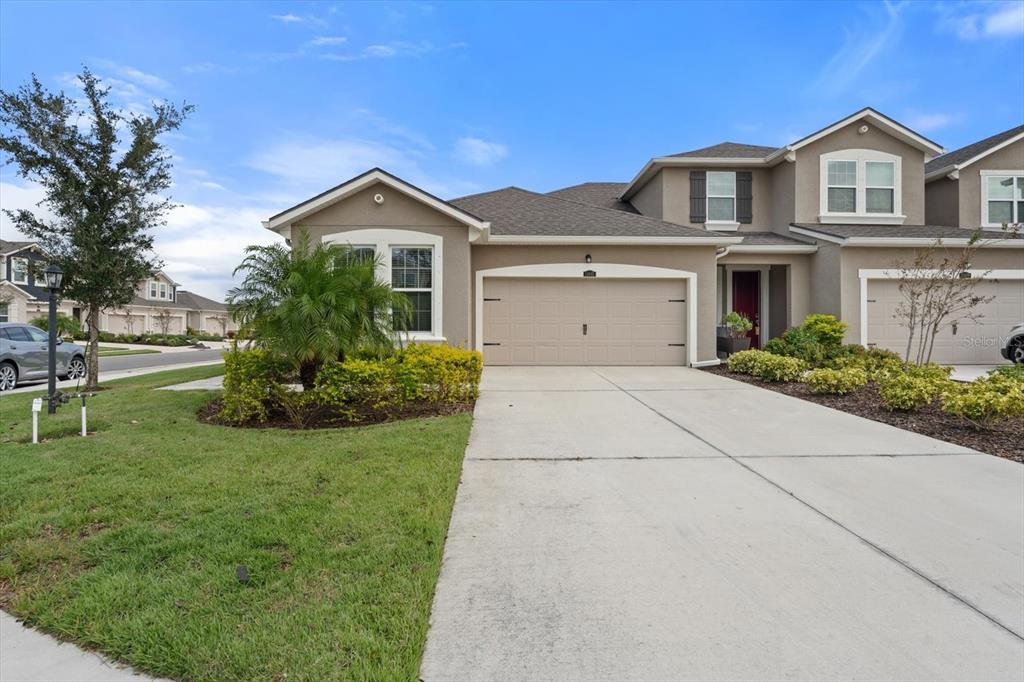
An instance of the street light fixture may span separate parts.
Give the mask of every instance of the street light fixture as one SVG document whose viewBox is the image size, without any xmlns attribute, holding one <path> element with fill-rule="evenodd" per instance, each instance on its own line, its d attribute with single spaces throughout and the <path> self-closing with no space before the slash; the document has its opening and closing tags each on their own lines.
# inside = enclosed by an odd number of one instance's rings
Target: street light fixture
<svg viewBox="0 0 1024 682">
<path fill-rule="evenodd" d="M 48 336 L 48 414 L 55 414 L 58 400 L 56 389 L 56 356 L 57 334 L 57 296 L 61 288 L 63 280 L 63 271 L 59 265 L 50 263 L 44 271 L 46 286 L 49 291 Z"/>
</svg>

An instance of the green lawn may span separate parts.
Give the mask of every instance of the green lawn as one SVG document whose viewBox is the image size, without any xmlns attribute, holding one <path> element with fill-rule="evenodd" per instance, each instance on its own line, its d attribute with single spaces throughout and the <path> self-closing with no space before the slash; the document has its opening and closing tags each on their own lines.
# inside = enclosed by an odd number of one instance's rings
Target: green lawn
<svg viewBox="0 0 1024 682">
<path fill-rule="evenodd" d="M 151 388 L 220 374 L 224 368 L 213 366 L 163 372 L 114 382 L 89 403 L 90 425 L 98 434 L 86 438 L 70 435 L 32 446 L 27 415 L 33 393 L 0 397 L 0 606 L 36 626 L 157 675 L 193 680 L 415 679 L 426 634 L 429 610 L 470 424 L 469 414 L 360 428 L 301 432 L 235 429 L 198 423 L 193 415 L 210 393 L 155 391 Z M 40 428 L 43 439 L 78 431 L 79 409 L 72 404 L 50 419 L 43 413 Z M 242 584 L 235 575 L 239 564 L 248 567 L 249 581 Z"/>
<path fill-rule="evenodd" d="M 98 348 L 98 355 L 102 357 L 125 356 L 129 355 L 148 354 L 158 353 L 162 351 L 154 349 L 134 349 L 112 346 L 106 346 L 100 345 Z"/>
</svg>

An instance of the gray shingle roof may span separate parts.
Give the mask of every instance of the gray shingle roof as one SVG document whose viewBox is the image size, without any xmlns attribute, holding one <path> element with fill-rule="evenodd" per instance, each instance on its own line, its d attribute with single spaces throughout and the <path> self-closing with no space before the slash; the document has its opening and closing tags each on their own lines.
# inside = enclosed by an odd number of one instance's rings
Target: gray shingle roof
<svg viewBox="0 0 1024 682">
<path fill-rule="evenodd" d="M 559 198 L 632 213 L 640 213 L 631 203 L 618 199 L 630 183 L 620 182 L 587 182 L 548 192 L 547 195 Z"/>
<path fill-rule="evenodd" d="M 601 237 L 674 237 L 720 239 L 723 235 L 671 223 L 640 215 L 532 192 L 516 187 L 509 188 L 453 199 L 450 203 L 491 222 L 491 235 Z"/>
<path fill-rule="evenodd" d="M 779 147 L 746 144 L 729 142 L 723 142 L 712 146 L 669 155 L 673 157 L 725 158 L 763 158 L 776 151 Z"/>
<path fill-rule="evenodd" d="M 29 241 L 11 241 L 0 239 L 0 254 L 6 254 L 35 244 L 35 242 Z"/>
<path fill-rule="evenodd" d="M 738 231 L 740 232 L 720 233 L 724 236 L 734 236 L 743 238 L 741 245 L 748 246 L 802 246 L 813 245 L 812 241 L 766 231 Z"/>
<path fill-rule="evenodd" d="M 939 156 L 926 163 L 925 167 L 926 173 L 962 163 L 986 151 L 1015 136 L 1024 132 L 1024 125 L 1020 125 Z"/>
<path fill-rule="evenodd" d="M 955 227 L 926 225 L 846 225 L 793 223 L 792 226 L 840 238 L 885 238 L 902 239 L 911 238 L 934 239 L 968 239 L 974 231 L 968 229 Z M 1005 232 L 999 229 L 987 229 L 983 231 L 984 238 L 997 239 L 1024 239 L 1024 235 Z"/>
<path fill-rule="evenodd" d="M 216 301 L 191 292 L 179 290 L 177 290 L 176 301 L 184 303 L 194 310 L 220 311 L 227 311 L 227 306 L 225 303 Z"/>
</svg>

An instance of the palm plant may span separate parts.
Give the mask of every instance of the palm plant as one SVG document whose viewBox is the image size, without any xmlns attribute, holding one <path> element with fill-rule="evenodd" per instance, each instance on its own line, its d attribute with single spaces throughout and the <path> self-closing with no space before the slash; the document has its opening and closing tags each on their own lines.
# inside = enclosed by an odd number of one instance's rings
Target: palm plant
<svg viewBox="0 0 1024 682">
<path fill-rule="evenodd" d="M 307 236 L 296 237 L 291 249 L 281 245 L 247 247 L 245 257 L 234 273 L 244 273 L 243 283 L 228 292 L 229 311 L 240 326 L 240 334 L 249 336 L 257 346 L 277 352 L 292 362 L 305 389 L 313 387 L 318 370 L 326 361 L 343 358 L 357 349 L 368 349 L 380 352 L 391 350 L 400 342 L 399 332 L 408 327 L 411 307 L 408 298 L 376 277 L 377 259 L 357 258 L 348 246 L 321 243 L 311 246 Z"/>
</svg>

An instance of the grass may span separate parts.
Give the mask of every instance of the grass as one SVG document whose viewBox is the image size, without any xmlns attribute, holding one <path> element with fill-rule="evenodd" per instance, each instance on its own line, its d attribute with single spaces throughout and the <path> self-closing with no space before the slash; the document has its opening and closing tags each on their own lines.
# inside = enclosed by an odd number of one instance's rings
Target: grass
<svg viewBox="0 0 1024 682">
<path fill-rule="evenodd" d="M 160 353 L 161 351 L 154 349 L 132 349 L 113 346 L 107 346 L 99 345 L 98 352 L 99 357 L 109 357 L 146 354 Z"/>
<path fill-rule="evenodd" d="M 0 606 L 31 624 L 157 675 L 190 680 L 416 679 L 429 612 L 470 423 L 468 414 L 349 429 L 295 432 L 273 429 L 245 430 L 198 423 L 194 414 L 211 393 L 155 391 L 151 388 L 217 375 L 224 368 L 212 366 L 162 372 L 114 382 L 89 403 L 91 437 L 77 437 L 79 410 L 71 405 L 40 421 L 42 444 L 30 444 L 29 394 L 0 396 Z M 235 569 L 247 566 L 248 582 L 240 582 Z"/>
</svg>

